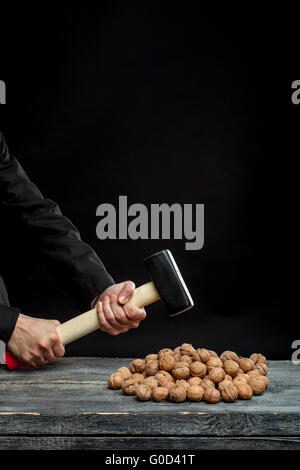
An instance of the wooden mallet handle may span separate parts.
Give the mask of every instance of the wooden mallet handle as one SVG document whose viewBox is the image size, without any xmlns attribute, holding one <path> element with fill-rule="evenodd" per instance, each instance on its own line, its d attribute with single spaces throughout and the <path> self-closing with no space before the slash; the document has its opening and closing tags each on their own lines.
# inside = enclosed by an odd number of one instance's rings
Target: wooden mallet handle
<svg viewBox="0 0 300 470">
<path fill-rule="evenodd" d="M 92 309 L 62 324 L 57 327 L 57 332 L 63 344 L 65 345 L 89 334 L 99 329 L 99 323 L 96 309 Z M 158 300 L 160 297 L 152 281 L 135 289 L 133 294 L 129 301 L 132 306 L 142 308 L 153 303 Z M 8 351 L 7 351 L 4 358 L 7 366 L 12 371 L 23 364 L 17 359 Z"/>
</svg>

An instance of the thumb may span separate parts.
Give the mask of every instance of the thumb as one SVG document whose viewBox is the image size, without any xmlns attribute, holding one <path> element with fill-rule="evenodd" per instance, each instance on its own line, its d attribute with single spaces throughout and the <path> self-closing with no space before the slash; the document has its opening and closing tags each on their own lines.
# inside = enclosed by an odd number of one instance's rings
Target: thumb
<svg viewBox="0 0 300 470">
<path fill-rule="evenodd" d="M 54 324 L 56 327 L 60 325 L 61 323 L 57 320 L 51 320 Z"/>
<path fill-rule="evenodd" d="M 134 291 L 135 287 L 135 284 L 131 281 L 126 281 L 125 283 L 124 281 L 123 287 L 118 297 L 118 299 L 119 303 L 124 304 L 127 302 L 132 295 Z"/>
</svg>

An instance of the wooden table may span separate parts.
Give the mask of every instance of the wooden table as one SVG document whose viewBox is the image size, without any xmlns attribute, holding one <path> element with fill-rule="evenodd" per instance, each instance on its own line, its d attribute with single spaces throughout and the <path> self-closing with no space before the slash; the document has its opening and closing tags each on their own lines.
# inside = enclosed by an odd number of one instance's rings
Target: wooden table
<svg viewBox="0 0 300 470">
<path fill-rule="evenodd" d="M 264 395 L 254 397 L 249 401 L 239 400 L 232 404 L 221 402 L 215 405 L 211 405 L 204 402 L 194 403 L 187 401 L 180 404 L 171 403 L 139 402 L 134 396 L 126 397 L 119 391 L 114 391 L 107 388 L 107 377 L 121 365 L 128 365 L 131 359 L 93 358 L 64 358 L 42 370 L 30 371 L 8 371 L 5 366 L 0 366 L 0 449 L 142 449 L 159 450 L 184 449 L 190 450 L 201 449 L 300 449 L 300 367 L 288 361 L 268 361 L 270 386 Z"/>
</svg>

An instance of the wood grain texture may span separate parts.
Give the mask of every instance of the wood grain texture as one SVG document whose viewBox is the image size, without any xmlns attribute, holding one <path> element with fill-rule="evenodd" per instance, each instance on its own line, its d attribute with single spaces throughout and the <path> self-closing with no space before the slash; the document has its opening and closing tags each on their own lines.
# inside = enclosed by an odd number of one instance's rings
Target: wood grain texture
<svg viewBox="0 0 300 470">
<path fill-rule="evenodd" d="M 121 365 L 128 365 L 131 359 L 105 358 L 63 358 L 44 369 L 33 371 L 18 370 L 11 372 L 4 367 L 0 367 L 0 448 L 6 448 L 18 438 L 19 445 L 44 446 L 47 440 L 50 447 L 81 448 L 80 444 L 97 448 L 119 448 L 123 445 L 129 449 L 137 439 L 142 448 L 150 448 L 154 445 L 164 445 L 166 436 L 170 446 L 179 438 L 185 448 L 199 448 L 190 446 L 222 446 L 227 449 L 235 442 L 236 449 L 243 445 L 247 448 L 267 445 L 276 448 L 300 448 L 300 368 L 287 361 L 268 362 L 270 386 L 264 395 L 254 397 L 249 401 L 238 400 L 235 404 L 221 402 L 216 405 L 187 402 L 176 404 L 169 402 L 161 403 L 149 402 L 141 403 L 134 397 L 124 396 L 121 392 L 107 389 L 107 377 Z"/>
<path fill-rule="evenodd" d="M 275 438 L 271 437 L 267 438 L 221 437 L 169 437 L 166 439 L 155 437 L 83 437 L 66 436 L 62 437 L 44 436 L 35 437 L 31 436 L 21 437 L 5 437 L 0 436 L 0 449 L 3 450 L 103 450 L 111 451 L 130 450 L 163 450 L 168 451 L 191 450 L 300 450 L 300 439 L 294 438 L 279 437 Z"/>
</svg>

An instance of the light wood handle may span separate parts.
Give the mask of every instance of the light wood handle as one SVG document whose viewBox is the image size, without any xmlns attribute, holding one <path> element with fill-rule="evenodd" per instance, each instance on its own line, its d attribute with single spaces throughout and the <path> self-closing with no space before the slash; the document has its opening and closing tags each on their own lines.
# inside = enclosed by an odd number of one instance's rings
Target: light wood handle
<svg viewBox="0 0 300 470">
<path fill-rule="evenodd" d="M 97 314 L 96 309 L 92 309 L 58 326 L 57 329 L 58 334 L 63 344 L 67 344 L 91 333 L 95 331 L 100 327 Z M 156 301 L 160 298 L 158 293 L 152 281 L 135 289 L 134 293 L 128 302 L 132 305 L 136 307 L 142 308 Z"/>
</svg>

